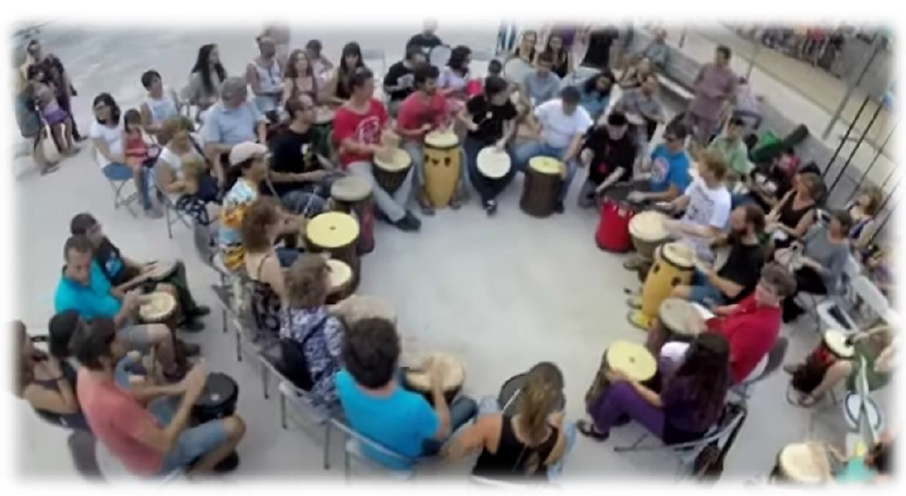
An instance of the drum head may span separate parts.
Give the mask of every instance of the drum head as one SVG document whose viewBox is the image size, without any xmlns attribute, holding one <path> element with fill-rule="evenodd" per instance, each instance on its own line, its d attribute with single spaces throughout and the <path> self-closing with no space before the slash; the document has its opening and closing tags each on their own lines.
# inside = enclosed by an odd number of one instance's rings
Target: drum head
<svg viewBox="0 0 906 496">
<path fill-rule="evenodd" d="M 647 381 L 653 377 L 657 369 L 657 365 L 655 359 L 649 351 L 643 346 L 639 344 L 626 341 L 615 341 L 607 350 L 606 354 L 607 362 L 611 369 L 622 371 L 631 379 L 641 382 Z"/>
<path fill-rule="evenodd" d="M 453 148 L 458 145 L 459 140 L 454 132 L 438 131 L 429 132 L 425 137 L 425 144 L 430 147 L 441 149 Z"/>
<path fill-rule="evenodd" d="M 352 244 L 359 237 L 359 226 L 357 221 L 351 215 L 339 212 L 330 212 L 320 214 L 309 221 L 306 232 L 308 239 L 319 247 L 325 249 L 334 249 L 344 247 Z"/>
<path fill-rule="evenodd" d="M 666 244 L 661 247 L 663 257 L 676 266 L 684 268 L 693 268 L 694 252 L 691 247 L 684 243 L 678 242 L 672 242 Z"/>
<path fill-rule="evenodd" d="M 531 64 L 520 58 L 515 57 L 512 58 L 504 64 L 503 75 L 506 79 L 517 83 L 522 84 L 526 76 L 531 73 L 534 69 Z"/>
<path fill-rule="evenodd" d="M 662 324 L 675 333 L 690 336 L 694 335 L 689 328 L 688 324 L 693 315 L 698 313 L 694 306 L 688 301 L 676 298 L 667 298 L 662 303 L 659 309 L 659 318 Z"/>
<path fill-rule="evenodd" d="M 332 259 L 327 262 L 330 272 L 329 271 L 330 283 L 330 292 L 332 293 L 338 291 L 350 282 L 353 275 L 352 270 L 348 264 L 340 260 Z"/>
<path fill-rule="evenodd" d="M 432 371 L 439 368 L 443 377 L 443 391 L 449 391 L 461 387 L 464 382 L 465 376 L 465 370 L 460 360 L 452 355 L 445 353 L 430 353 L 426 358 L 422 365 L 419 369 L 410 369 L 407 373 L 406 379 L 411 386 L 422 391 L 429 392 L 431 388 L 430 380 Z"/>
<path fill-rule="evenodd" d="M 825 332 L 824 337 L 824 342 L 833 353 L 842 358 L 851 358 L 854 354 L 854 347 L 846 343 L 847 336 L 839 330 L 832 329 Z"/>
<path fill-rule="evenodd" d="M 551 157 L 537 156 L 539 157 L 534 157 L 529 160 L 529 167 L 539 173 L 551 175 L 560 175 L 563 169 L 563 165 L 561 161 Z"/>
<path fill-rule="evenodd" d="M 632 217 L 629 224 L 629 231 L 632 236 L 642 241 L 649 242 L 658 242 L 667 239 L 668 235 L 667 231 L 664 226 L 664 220 L 668 219 L 665 214 L 656 211 L 648 210 L 639 213 Z"/>
<path fill-rule="evenodd" d="M 207 379 L 203 390 L 196 401 L 195 405 L 200 407 L 209 408 L 215 408 L 235 399 L 238 393 L 238 387 L 235 381 L 230 377 L 222 373 L 210 373 Z"/>
<path fill-rule="evenodd" d="M 340 201 L 353 202 L 362 200 L 368 197 L 372 192 L 372 187 L 365 179 L 353 176 L 346 176 L 334 182 L 331 187 L 331 196 L 335 199 Z"/>
<path fill-rule="evenodd" d="M 175 297 L 169 293 L 163 292 L 156 292 L 149 295 L 150 301 L 140 306 L 139 311 L 139 316 L 146 321 L 157 321 L 169 317 L 175 309 L 177 304 Z"/>
<path fill-rule="evenodd" d="M 446 66 L 451 56 L 452 52 L 451 48 L 448 45 L 442 44 L 432 47 L 428 53 L 428 60 L 431 65 L 438 68 L 442 68 Z"/>
<path fill-rule="evenodd" d="M 788 479 L 795 482 L 809 484 L 817 484 L 823 482 L 830 472 L 830 468 L 825 449 L 816 443 L 797 443 L 785 446 L 780 454 L 778 462 L 781 469 Z"/>
<path fill-rule="evenodd" d="M 411 162 L 411 158 L 405 150 L 399 148 L 395 148 L 384 153 L 376 153 L 374 159 L 374 164 L 379 168 L 388 172 L 396 172 L 404 170 L 410 166 Z"/>
<path fill-rule="evenodd" d="M 335 115 L 335 111 L 328 107 L 318 107 L 316 111 L 316 115 L 315 122 L 318 124 L 325 124 L 333 122 Z"/>
<path fill-rule="evenodd" d="M 154 262 L 154 266 L 151 270 L 149 278 L 157 280 L 165 278 L 172 274 L 176 270 L 177 262 L 174 260 L 159 260 Z"/>
<path fill-rule="evenodd" d="M 476 157 L 477 167 L 482 174 L 487 177 L 493 179 L 503 178 L 509 171 L 511 167 L 511 160 L 509 154 L 504 150 L 500 150 L 495 146 L 489 146 L 482 149 Z"/>
<path fill-rule="evenodd" d="M 330 308 L 330 313 L 340 319 L 349 327 L 364 319 L 371 318 L 379 318 L 387 320 L 395 324 L 397 320 L 396 313 L 392 306 L 385 301 L 373 296 L 354 294 L 340 302 Z"/>
</svg>

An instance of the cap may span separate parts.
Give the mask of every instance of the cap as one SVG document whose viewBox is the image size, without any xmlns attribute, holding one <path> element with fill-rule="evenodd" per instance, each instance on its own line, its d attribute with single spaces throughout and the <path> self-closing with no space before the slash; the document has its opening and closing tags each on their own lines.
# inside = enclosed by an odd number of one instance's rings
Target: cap
<svg viewBox="0 0 906 496">
<path fill-rule="evenodd" d="M 268 153 L 268 149 L 266 146 L 252 142 L 244 142 L 234 146 L 229 153 L 229 161 L 231 166 L 239 164 L 248 160 L 256 156 L 263 156 Z"/>
</svg>

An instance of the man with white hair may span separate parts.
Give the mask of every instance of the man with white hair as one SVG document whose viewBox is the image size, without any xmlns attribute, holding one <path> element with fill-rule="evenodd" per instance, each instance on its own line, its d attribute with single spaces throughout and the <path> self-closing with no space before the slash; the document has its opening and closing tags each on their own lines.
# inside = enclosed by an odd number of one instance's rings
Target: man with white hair
<svg viewBox="0 0 906 496">
<path fill-rule="evenodd" d="M 436 19 L 426 19 L 424 23 L 422 32 L 415 35 L 407 42 L 406 46 L 415 45 L 419 47 L 427 55 L 433 47 L 443 44 L 441 40 L 435 33 L 438 26 Z"/>
<path fill-rule="evenodd" d="M 226 157 L 235 145 L 247 141 L 257 141 L 263 145 L 266 141 L 266 117 L 259 112 L 256 106 L 247 101 L 248 92 L 245 79 L 238 77 L 230 77 L 225 80 L 221 86 L 221 100 L 208 111 L 201 133 L 205 144 L 205 153 L 214 165 L 214 173 L 222 186 L 226 181 L 223 164 L 227 161 Z"/>
</svg>

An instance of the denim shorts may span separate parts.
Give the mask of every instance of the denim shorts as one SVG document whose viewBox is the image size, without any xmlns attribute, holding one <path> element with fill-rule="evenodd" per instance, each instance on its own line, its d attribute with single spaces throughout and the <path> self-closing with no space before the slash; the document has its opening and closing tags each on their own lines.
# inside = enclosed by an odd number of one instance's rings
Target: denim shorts
<svg viewBox="0 0 906 496">
<path fill-rule="evenodd" d="M 147 352 L 151 347 L 151 339 L 148 325 L 138 324 L 125 327 L 117 332 L 117 336 L 123 341 L 128 350 L 137 350 L 143 352 Z"/>
<path fill-rule="evenodd" d="M 725 298 L 719 289 L 712 285 L 705 277 L 702 273 L 696 270 L 691 283 L 689 300 L 705 305 L 709 303 L 717 305 L 724 304 Z"/>
</svg>

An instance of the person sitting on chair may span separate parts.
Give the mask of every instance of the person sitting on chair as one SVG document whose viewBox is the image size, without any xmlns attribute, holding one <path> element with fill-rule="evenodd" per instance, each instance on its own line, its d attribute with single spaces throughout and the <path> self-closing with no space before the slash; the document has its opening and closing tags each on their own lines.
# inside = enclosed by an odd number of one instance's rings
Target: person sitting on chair
<svg viewBox="0 0 906 496">
<path fill-rule="evenodd" d="M 181 115 L 183 103 L 172 88 L 165 88 L 159 73 L 152 69 L 142 74 L 141 83 L 148 93 L 147 98 L 140 106 L 142 126 L 148 133 L 158 138 L 159 143 L 166 143 L 167 141 L 161 133 L 165 121 L 169 118 Z"/>
<path fill-rule="evenodd" d="M 70 223 L 70 231 L 73 236 L 83 235 L 91 242 L 95 261 L 113 287 L 113 293 L 122 296 L 130 289 L 141 287 L 143 292 L 164 291 L 176 297 L 181 312 L 183 329 L 194 332 L 205 329 L 201 318 L 211 313 L 209 307 L 197 304 L 190 292 L 185 265 L 181 260 L 177 260 L 173 272 L 160 280 L 154 280 L 155 263 L 141 263 L 122 255 L 118 247 L 112 243 L 102 230 L 101 226 L 91 214 L 86 212 L 73 217 Z"/>
<path fill-rule="evenodd" d="M 667 31 L 661 27 L 655 30 L 654 38 L 639 55 L 642 58 L 646 58 L 651 61 L 654 68 L 661 71 L 665 70 L 668 62 L 670 49 L 666 42 L 667 35 Z"/>
<path fill-rule="evenodd" d="M 409 460 L 405 461 L 389 457 L 364 445 L 364 452 L 368 457 L 388 467 L 403 470 L 410 468 L 415 459 L 438 454 L 444 441 L 455 431 L 474 417 L 477 409 L 475 401 L 462 395 L 448 406 L 442 387 L 443 378 L 439 368 L 432 368 L 431 385 L 434 409 L 421 394 L 405 390 L 400 384 L 398 364 L 400 352 L 400 340 L 394 325 L 389 321 L 378 318 L 360 320 L 346 330 L 341 357 L 343 368 L 336 374 L 335 383 L 345 415 L 351 427 L 363 435 Z"/>
<path fill-rule="evenodd" d="M 729 224 L 731 229 L 728 234 L 717 239 L 711 249 L 727 249 L 729 254 L 723 266 L 717 269 L 711 268 L 704 270 L 697 268 L 689 285 L 676 285 L 671 293 L 672 297 L 686 299 L 708 306 L 737 303 L 749 295 L 757 284 L 765 258 L 765 251 L 759 238 L 764 228 L 764 212 L 755 204 L 746 204 L 736 208 L 731 212 Z"/>
<path fill-rule="evenodd" d="M 561 91 L 561 78 L 556 74 L 552 72 L 553 62 L 553 57 L 550 53 L 544 52 L 538 55 L 536 66 L 536 70 L 526 75 L 522 82 L 522 100 L 530 109 L 541 105 L 556 98 Z"/>
<path fill-rule="evenodd" d="M 220 98 L 221 85 L 227 79 L 227 73 L 220 60 L 218 47 L 214 44 L 204 44 L 199 49 L 197 58 L 189 77 L 188 94 L 189 103 L 198 107 L 197 122 L 202 122 L 207 110 L 215 104 Z"/>
<path fill-rule="evenodd" d="M 633 125 L 631 131 L 635 136 L 641 153 L 646 153 L 650 142 L 653 138 L 658 126 L 664 123 L 664 113 L 663 106 L 659 100 L 658 95 L 659 81 L 656 75 L 652 73 L 643 78 L 639 87 L 624 91 L 622 95 L 615 105 L 614 109 L 634 118 L 638 124 Z"/>
<path fill-rule="evenodd" d="M 496 479 L 547 478 L 549 470 L 562 462 L 569 444 L 563 426 L 564 412 L 553 412 L 561 391 L 551 380 L 551 375 L 558 375 L 562 382 L 559 369 L 551 363 L 541 363 L 532 368 L 526 375 L 525 384 L 520 391 L 517 413 L 511 415 L 500 411 L 495 398 L 483 401 L 476 422 L 450 443 L 446 453 L 451 462 L 480 449 L 480 453 L 472 471 L 472 475 Z M 553 368 L 555 374 L 548 373 L 548 368 Z"/>
<path fill-rule="evenodd" d="M 136 325 L 138 309 L 144 300 L 137 290 L 128 291 L 121 295 L 114 294 L 110 283 L 94 258 L 91 242 L 84 236 L 72 236 L 66 242 L 64 249 L 66 264 L 56 291 L 54 301 L 54 311 L 60 313 L 74 309 L 85 321 L 104 317 L 112 319 L 120 333 L 124 343 L 131 349 L 146 351 L 153 347 L 157 351 L 156 355 L 164 367 L 164 374 L 170 377 L 178 377 L 180 373 L 174 351 L 175 339 L 170 329 L 165 324 L 152 324 Z M 198 346 L 183 344 L 186 354 L 197 354 L 199 350 Z"/>
<path fill-rule="evenodd" d="M 613 92 L 616 78 L 610 69 L 606 69 L 594 75 L 593 75 L 577 86 L 581 93 L 580 103 L 584 109 L 588 112 L 591 118 L 597 123 L 601 121 L 609 106 Z"/>
<path fill-rule="evenodd" d="M 75 369 L 65 361 L 60 361 L 55 357 L 35 348 L 32 338 L 28 335 L 26 327 L 21 321 L 13 321 L 12 330 L 15 335 L 15 373 L 14 392 L 17 397 L 24 399 L 41 418 L 51 423 L 73 429 L 90 430 L 81 410 L 75 392 Z"/>
<path fill-rule="evenodd" d="M 226 184 L 226 168 L 225 164 L 229 164 L 229 155 L 234 146 L 244 142 L 258 142 L 263 145 L 266 141 L 267 119 L 254 104 L 247 101 L 248 91 L 245 79 L 238 77 L 229 77 L 221 86 L 221 100 L 209 109 L 201 132 L 205 146 L 205 152 L 213 166 L 215 176 L 221 186 Z"/>
<path fill-rule="evenodd" d="M 868 247 L 878 228 L 877 221 L 879 210 L 883 202 L 883 191 L 878 186 L 866 185 L 859 192 L 847 209 L 853 219 L 854 224 L 849 234 L 854 252 L 862 254 Z"/>
<path fill-rule="evenodd" d="M 351 97 L 354 91 L 353 83 L 354 75 L 361 69 L 366 68 L 364 62 L 360 45 L 355 42 L 349 42 L 343 48 L 341 54 L 340 65 L 337 67 L 327 85 L 322 88 L 322 95 L 317 99 L 321 102 L 326 102 L 330 105 L 335 107 L 344 105 Z"/>
<path fill-rule="evenodd" d="M 194 221 L 202 225 L 210 225 L 211 221 L 207 207 L 208 203 L 219 203 L 221 192 L 216 181 L 211 175 L 210 165 L 192 136 L 194 125 L 188 117 L 176 116 L 168 119 L 164 122 L 162 133 L 169 137 L 158 158 L 155 167 L 157 183 L 162 193 L 169 195 L 176 209 L 190 215 Z"/>
<path fill-rule="evenodd" d="M 312 39 L 307 42 L 305 50 L 308 54 L 311 61 L 314 73 L 319 83 L 319 87 L 330 80 L 332 71 L 334 67 L 332 62 L 322 54 L 322 45 L 320 40 Z"/>
<path fill-rule="evenodd" d="M 111 320 L 102 318 L 77 331 L 73 338 L 72 351 L 82 366 L 78 372 L 77 391 L 82 410 L 93 433 L 130 472 L 144 476 L 164 476 L 179 470 L 188 470 L 190 475 L 211 471 L 231 454 L 245 434 L 245 423 L 236 415 L 203 423 L 194 427 L 188 427 L 191 413 L 195 403 L 205 388 L 207 374 L 203 364 L 195 365 L 182 381 L 174 384 L 130 390 L 122 368 L 116 366 L 125 355 L 126 350 Z M 173 407 L 175 397 L 181 397 L 177 408 Z"/>
<path fill-rule="evenodd" d="M 292 100 L 297 99 L 304 95 L 310 96 L 316 105 L 319 92 L 318 87 L 318 79 L 314 71 L 310 57 L 307 51 L 298 49 L 290 53 L 284 72 L 284 79 L 282 85 L 282 94 L 280 102 L 280 107 L 285 107 L 288 102 Z"/>
<path fill-rule="evenodd" d="M 326 301 L 328 295 L 330 267 L 323 256 L 306 254 L 299 257 L 285 274 L 286 311 L 283 315 L 280 330 L 283 372 L 299 387 L 311 391 L 315 403 L 337 413 L 341 410 L 336 386 L 335 377 L 340 368 L 344 329 L 339 319 L 329 313 Z"/>
<path fill-rule="evenodd" d="M 583 165 L 588 167 L 588 177 L 580 191 L 578 198 L 579 207 L 586 208 L 595 206 L 597 197 L 614 184 L 628 180 L 631 176 L 638 149 L 634 137 L 628 132 L 628 123 L 625 116 L 618 112 L 612 112 L 607 118 L 606 125 L 597 124 L 586 134 L 580 155 L 580 159 Z"/>
<path fill-rule="evenodd" d="M 664 132 L 664 142 L 656 147 L 652 152 L 646 165 L 643 169 L 651 172 L 646 175 L 641 175 L 639 179 L 609 189 L 608 195 L 619 201 L 627 200 L 634 203 L 644 203 L 667 202 L 674 200 L 685 192 L 690 182 L 689 170 L 691 161 L 685 148 L 685 142 L 687 135 L 687 128 L 681 123 L 675 123 L 667 126 Z"/>
<path fill-rule="evenodd" d="M 437 79 L 438 92 L 448 99 L 452 112 L 459 112 L 462 106 L 469 97 L 467 92 L 467 88 L 470 77 L 471 49 L 463 45 L 455 47 L 452 51 L 446 66 L 441 70 Z"/>
<path fill-rule="evenodd" d="M 654 72 L 652 66 L 652 61 L 645 56 L 636 63 L 628 68 L 623 74 L 618 83 L 619 87 L 625 91 L 639 88 L 649 76 L 653 76 Z"/>
<path fill-rule="evenodd" d="M 391 65 L 383 81 L 383 93 L 389 96 L 388 110 L 391 116 L 396 119 L 401 103 L 415 91 L 414 72 L 416 67 L 427 62 L 427 57 L 419 45 L 408 45 L 406 48 L 406 55 L 404 59 Z"/>
<path fill-rule="evenodd" d="M 767 230 L 772 236 L 772 243 L 771 252 L 777 248 L 786 248 L 805 235 L 817 219 L 818 203 L 824 195 L 826 188 L 819 174 L 798 171 L 793 178 L 793 189 L 784 195 L 780 201 L 772 208 L 767 217 Z"/>
<path fill-rule="evenodd" d="M 608 371 L 611 386 L 603 391 L 590 407 L 588 413 L 593 421 L 582 420 L 578 421 L 578 430 L 584 435 L 598 441 L 607 441 L 612 427 L 634 420 L 668 444 L 682 443 L 702 438 L 718 419 L 722 410 L 730 384 L 730 349 L 728 341 L 723 335 L 715 333 L 703 333 L 696 337 L 685 353 L 675 373 L 664 373 L 663 369 L 672 367 L 668 364 L 660 368 L 663 385 L 660 392 L 629 378 L 620 370 Z"/>
<path fill-rule="evenodd" d="M 834 457 L 841 467 L 833 472 L 834 481 L 838 484 L 876 482 L 886 482 L 892 480 L 894 464 L 892 450 L 893 437 L 889 430 L 881 433 L 878 441 L 864 455 L 856 454 L 851 457 L 844 456 L 829 444 L 825 445 L 829 454 Z"/>
<path fill-rule="evenodd" d="M 725 133 L 715 138 L 707 148 L 718 153 L 725 159 L 730 168 L 729 181 L 732 185 L 747 177 L 751 171 L 751 165 L 748 159 L 748 149 L 746 145 L 743 141 L 744 123 L 740 118 L 731 118 L 726 128 Z"/>
</svg>

